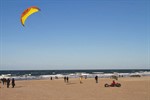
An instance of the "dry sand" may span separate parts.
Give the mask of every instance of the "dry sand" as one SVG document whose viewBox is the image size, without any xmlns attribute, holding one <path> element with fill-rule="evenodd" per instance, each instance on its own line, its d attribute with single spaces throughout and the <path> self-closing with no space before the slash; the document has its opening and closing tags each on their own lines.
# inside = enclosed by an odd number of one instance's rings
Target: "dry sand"
<svg viewBox="0 0 150 100">
<path fill-rule="evenodd" d="M 106 78 L 101 78 L 99 79 L 99 83 L 96 84 L 94 79 L 92 78 L 84 79 L 82 84 L 79 83 L 79 79 L 73 79 L 73 78 L 69 80 L 71 82 L 67 83 L 64 83 L 63 79 L 47 80 L 32 80 L 20 81 L 16 81 L 16 87 L 14 88 L 6 88 L 6 85 L 4 86 L 3 87 L 1 83 L 0 94 L 0 100 L 150 100 L 150 77 L 130 78 L 119 78 L 119 80 L 117 82 L 121 83 L 123 85 L 119 88 L 115 87 L 107 87 L 109 88 L 104 87 L 104 84 L 107 83 L 111 83 L 112 81 L 112 79 Z"/>
</svg>

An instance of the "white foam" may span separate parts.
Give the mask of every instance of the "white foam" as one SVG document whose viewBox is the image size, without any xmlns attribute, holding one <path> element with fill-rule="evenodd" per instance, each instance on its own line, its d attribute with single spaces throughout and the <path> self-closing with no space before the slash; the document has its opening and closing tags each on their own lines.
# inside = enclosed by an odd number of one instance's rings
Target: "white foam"
<svg viewBox="0 0 150 100">
<path fill-rule="evenodd" d="M 89 78 L 94 78 L 96 75 L 100 78 L 108 78 L 112 76 L 116 76 L 116 75 L 118 76 L 129 77 L 133 75 L 148 76 L 150 76 L 150 71 L 144 71 L 146 72 L 141 72 L 127 73 L 116 73 L 118 74 L 114 73 L 91 73 L 93 74 L 85 73 L 72 73 L 63 75 L 63 74 L 48 75 L 46 75 L 32 76 L 31 74 L 27 74 L 19 76 L 13 76 L 10 74 L 6 74 L 0 75 L 0 79 L 3 78 L 8 78 L 12 79 L 10 78 L 15 78 L 15 80 L 31 80 L 35 79 L 33 80 L 37 79 L 35 80 L 40 79 L 50 79 L 51 77 L 56 78 L 62 78 L 66 76 L 67 76 L 71 78 L 77 78 L 81 76 Z"/>
</svg>

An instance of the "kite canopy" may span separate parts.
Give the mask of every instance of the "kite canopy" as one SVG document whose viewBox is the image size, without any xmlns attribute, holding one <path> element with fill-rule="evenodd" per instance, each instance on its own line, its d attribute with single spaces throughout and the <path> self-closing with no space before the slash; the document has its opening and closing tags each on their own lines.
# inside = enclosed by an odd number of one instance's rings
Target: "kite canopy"
<svg viewBox="0 0 150 100">
<path fill-rule="evenodd" d="M 20 18 L 21 22 L 21 23 L 24 27 L 25 22 L 28 17 L 34 13 L 38 12 L 39 11 L 41 10 L 37 7 L 35 6 L 31 6 L 33 7 L 30 7 L 25 10 L 24 11 L 21 16 L 21 20 Z"/>
</svg>

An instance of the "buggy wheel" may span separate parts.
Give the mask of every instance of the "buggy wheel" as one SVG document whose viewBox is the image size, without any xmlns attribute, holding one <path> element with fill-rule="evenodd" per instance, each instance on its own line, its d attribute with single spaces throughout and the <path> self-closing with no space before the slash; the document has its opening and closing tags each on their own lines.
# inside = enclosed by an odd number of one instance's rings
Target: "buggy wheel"
<svg viewBox="0 0 150 100">
<path fill-rule="evenodd" d="M 103 85 L 106 87 L 109 87 L 109 85 L 107 84 Z"/>
<path fill-rule="evenodd" d="M 115 85 L 117 86 L 115 87 L 121 87 L 121 84 L 119 83 Z"/>
</svg>

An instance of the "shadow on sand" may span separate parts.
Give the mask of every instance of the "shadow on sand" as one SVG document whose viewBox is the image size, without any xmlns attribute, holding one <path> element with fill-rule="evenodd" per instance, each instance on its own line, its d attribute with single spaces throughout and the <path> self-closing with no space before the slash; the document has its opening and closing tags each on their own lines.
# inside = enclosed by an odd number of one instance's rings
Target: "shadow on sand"
<svg viewBox="0 0 150 100">
<path fill-rule="evenodd" d="M 23 86 L 16 86 L 13 88 L 21 88 L 25 86 Z"/>
<path fill-rule="evenodd" d="M 65 85 L 69 85 L 76 84 L 78 83 L 68 83 Z"/>
</svg>

